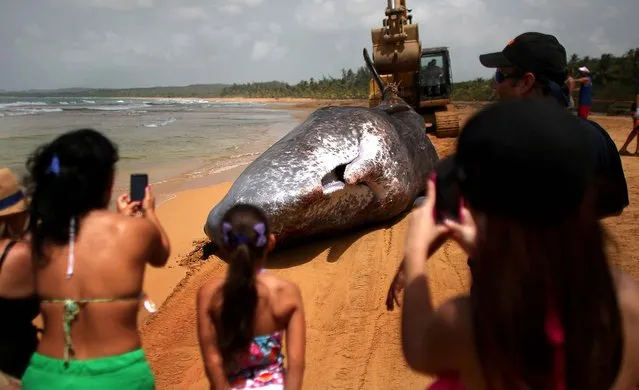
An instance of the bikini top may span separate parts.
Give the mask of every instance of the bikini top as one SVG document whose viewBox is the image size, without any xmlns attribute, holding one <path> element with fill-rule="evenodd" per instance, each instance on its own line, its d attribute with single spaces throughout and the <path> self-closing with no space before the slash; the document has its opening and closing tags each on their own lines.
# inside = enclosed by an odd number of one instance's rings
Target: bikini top
<svg viewBox="0 0 639 390">
<path fill-rule="evenodd" d="M 57 299 L 51 298 L 41 299 L 40 303 L 60 303 L 64 305 L 63 322 L 63 329 L 65 337 L 64 362 L 67 367 L 74 351 L 71 336 L 71 325 L 76 318 L 82 305 L 89 303 L 106 303 L 122 301 L 127 301 L 144 300 L 144 306 L 150 313 L 155 311 L 155 304 L 146 298 L 146 294 L 142 292 L 131 296 L 127 296 L 100 298 L 91 298 L 81 299 L 63 298 Z M 74 254 L 75 238 L 75 218 L 72 217 L 70 221 L 68 246 L 69 250 L 67 264 L 66 279 L 70 279 L 73 275 L 74 271 L 75 258 Z"/>
</svg>

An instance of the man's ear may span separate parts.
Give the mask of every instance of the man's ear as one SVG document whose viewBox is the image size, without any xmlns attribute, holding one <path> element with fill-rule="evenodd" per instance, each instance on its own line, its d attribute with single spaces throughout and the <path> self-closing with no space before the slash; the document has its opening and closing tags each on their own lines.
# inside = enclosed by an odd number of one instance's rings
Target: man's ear
<svg viewBox="0 0 639 390">
<path fill-rule="evenodd" d="M 275 247 L 276 243 L 276 238 L 274 234 L 270 234 L 268 238 L 267 248 L 270 253 Z"/>
<path fill-rule="evenodd" d="M 520 79 L 519 82 L 519 86 L 522 90 L 527 92 L 532 90 L 534 87 L 536 80 L 536 78 L 534 74 L 530 72 L 526 72 Z"/>
</svg>

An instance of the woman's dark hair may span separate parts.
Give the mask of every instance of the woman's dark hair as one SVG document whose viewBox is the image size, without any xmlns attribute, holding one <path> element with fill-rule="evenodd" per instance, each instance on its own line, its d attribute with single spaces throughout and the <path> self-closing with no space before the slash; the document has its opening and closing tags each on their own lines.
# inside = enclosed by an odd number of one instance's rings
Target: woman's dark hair
<svg viewBox="0 0 639 390">
<path fill-rule="evenodd" d="M 246 204 L 237 204 L 226 212 L 219 227 L 221 236 L 224 240 L 222 244 L 228 255 L 229 266 L 226 281 L 223 287 L 223 301 L 219 320 L 220 326 L 219 344 L 223 360 L 225 365 L 230 364 L 235 353 L 248 347 L 253 336 L 256 309 L 258 301 L 256 282 L 256 263 L 263 257 L 266 250 L 270 229 L 266 215 L 257 207 Z"/>
<path fill-rule="evenodd" d="M 43 248 L 46 241 L 58 244 L 65 244 L 69 239 L 70 220 L 76 217 L 76 223 L 91 210 L 108 207 L 107 193 L 111 188 L 114 179 L 115 165 L 119 158 L 117 146 L 99 132 L 92 129 L 80 129 L 67 132 L 52 141 L 37 148 L 28 159 L 27 164 L 28 175 L 25 181 L 28 195 L 32 197 L 29 208 L 30 220 L 28 229 L 32 237 L 32 246 L 35 259 L 42 263 L 45 259 Z M 75 230 L 79 230 L 78 223 Z"/>
<path fill-rule="evenodd" d="M 581 208 L 554 224 L 538 225 L 522 223 L 505 217 L 487 215 L 478 234 L 477 258 L 473 268 L 473 281 L 471 297 L 476 346 L 488 387 L 492 389 L 550 389 L 555 388 L 549 381 L 555 371 L 555 352 L 546 332 L 545 325 L 551 305 L 555 308 L 564 332 L 564 374 L 566 389 L 607 389 L 612 386 L 620 369 L 623 347 L 622 327 L 614 280 L 606 256 L 605 233 L 594 212 L 594 197 L 591 192 L 584 201 Z"/>
</svg>

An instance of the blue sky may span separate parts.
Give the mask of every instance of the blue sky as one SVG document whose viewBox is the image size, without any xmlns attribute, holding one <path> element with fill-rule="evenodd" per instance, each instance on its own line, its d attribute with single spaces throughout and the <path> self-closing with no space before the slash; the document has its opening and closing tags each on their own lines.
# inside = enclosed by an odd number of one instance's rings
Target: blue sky
<svg viewBox="0 0 639 390">
<path fill-rule="evenodd" d="M 338 76 L 341 68 L 355 68 L 364 64 L 361 53 L 363 47 L 371 48 L 370 29 L 381 26 L 386 0 L 41 0 L 1 0 L 0 6 L 0 89 L 84 87 L 130 87 L 279 80 L 295 83 L 302 79 L 332 75 Z M 423 46 L 449 46 L 452 55 L 453 77 L 458 81 L 490 76 L 491 72 L 481 67 L 476 57 L 483 52 L 501 50 L 511 38 L 524 31 L 540 31 L 555 34 L 570 53 L 597 56 L 604 52 L 620 54 L 632 47 L 639 47 L 637 20 L 639 0 L 424 0 L 406 0 L 419 27 Z"/>
</svg>

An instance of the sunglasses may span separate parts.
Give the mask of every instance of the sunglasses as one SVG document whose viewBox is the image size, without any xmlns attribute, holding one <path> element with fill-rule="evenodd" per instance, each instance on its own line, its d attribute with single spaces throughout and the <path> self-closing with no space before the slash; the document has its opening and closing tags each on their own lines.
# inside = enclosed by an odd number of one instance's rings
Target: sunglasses
<svg viewBox="0 0 639 390">
<path fill-rule="evenodd" d="M 510 74 L 508 74 L 499 70 L 496 70 L 495 75 L 495 79 L 496 83 L 500 83 L 509 78 L 521 77 L 522 75 L 521 73 L 517 72 Z"/>
</svg>

